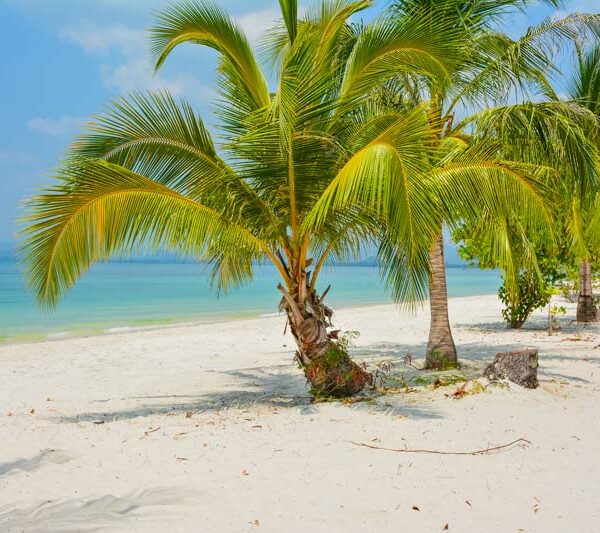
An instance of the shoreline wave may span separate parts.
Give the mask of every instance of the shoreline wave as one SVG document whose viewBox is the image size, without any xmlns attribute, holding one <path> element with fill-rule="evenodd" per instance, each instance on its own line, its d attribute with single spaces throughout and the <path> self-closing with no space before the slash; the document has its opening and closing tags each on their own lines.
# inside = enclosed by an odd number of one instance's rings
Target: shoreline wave
<svg viewBox="0 0 600 533">
<path fill-rule="evenodd" d="M 233 322 L 241 322 L 249 320 L 264 320 L 284 316 L 278 312 L 261 313 L 213 316 L 209 317 L 179 320 L 167 317 L 164 321 L 157 320 L 150 324 L 141 323 L 132 325 L 98 326 L 86 325 L 80 328 L 64 329 L 57 331 L 41 331 L 19 334 L 12 336 L 0 336 L 0 346 L 27 344 L 33 343 L 54 342 L 81 338 L 98 337 L 159 330 L 194 327 L 199 325 L 228 323 Z M 391 302 L 376 302 L 372 303 L 362 302 L 342 305 L 336 308 L 337 312 L 353 309 L 370 309 L 379 307 L 383 308 L 400 305 L 390 301 Z M 495 294 L 482 294 L 450 297 L 450 300 L 465 300 L 476 298 L 495 296 Z M 426 305 L 426 301 L 422 304 Z"/>
</svg>

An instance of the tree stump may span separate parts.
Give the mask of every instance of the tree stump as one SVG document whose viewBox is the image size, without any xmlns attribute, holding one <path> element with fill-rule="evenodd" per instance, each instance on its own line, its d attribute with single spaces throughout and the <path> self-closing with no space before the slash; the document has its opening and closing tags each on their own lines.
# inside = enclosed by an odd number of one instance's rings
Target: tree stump
<svg viewBox="0 0 600 533">
<path fill-rule="evenodd" d="M 499 353 L 495 356 L 494 360 L 485 369 L 483 375 L 492 381 L 500 379 L 507 379 L 526 388 L 538 388 L 537 372 L 538 364 L 538 349 L 527 349 L 518 351 Z"/>
</svg>

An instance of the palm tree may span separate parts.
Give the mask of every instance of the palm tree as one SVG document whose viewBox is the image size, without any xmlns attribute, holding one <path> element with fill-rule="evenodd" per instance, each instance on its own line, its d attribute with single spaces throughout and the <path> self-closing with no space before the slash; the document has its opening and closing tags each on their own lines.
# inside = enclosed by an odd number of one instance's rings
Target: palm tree
<svg viewBox="0 0 600 533">
<path fill-rule="evenodd" d="M 559 239 L 562 243 L 561 260 L 576 263 L 579 267 L 579 290 L 577 312 L 577 321 L 590 322 L 597 320 L 598 312 L 594 300 L 592 286 L 592 260 L 600 249 L 600 48 L 597 40 L 585 51 L 580 48 L 580 36 L 574 36 L 577 60 L 570 84 L 569 94 L 561 101 L 557 95 L 550 95 L 549 99 L 536 105 L 519 106 L 520 116 L 513 112 L 511 116 L 498 114 L 482 117 L 480 134 L 488 138 L 495 135 L 511 138 L 519 138 L 520 142 L 511 147 L 512 156 L 531 162 L 544 162 L 554 167 L 557 171 L 549 176 L 548 189 L 552 191 L 554 210 L 555 228 L 560 231 Z M 569 111 L 571 118 L 569 122 L 551 121 L 547 124 L 542 124 L 544 113 L 536 115 L 536 109 Z M 519 244 L 513 242 L 512 247 L 517 266 L 523 255 L 523 250 L 518 250 Z M 572 136 L 572 123 L 578 123 L 582 135 Z"/>
<path fill-rule="evenodd" d="M 577 311 L 577 321 L 582 322 L 595 322 L 599 317 L 593 294 L 591 261 L 592 251 L 600 249 L 600 182 L 587 175 L 590 179 L 575 192 L 571 210 L 572 216 L 571 232 L 573 236 L 572 241 L 577 249 L 579 260 L 579 289 Z M 600 43 L 597 43 L 586 52 L 578 51 L 578 67 L 572 80 L 571 99 L 586 108 L 600 120 Z M 600 149 L 600 136 L 596 129 L 595 143 Z"/>
<path fill-rule="evenodd" d="M 317 283 L 326 260 L 356 256 L 363 244 L 381 233 L 387 219 L 395 220 L 395 230 L 387 233 L 396 250 L 405 250 L 406 277 L 419 292 L 427 275 L 426 253 L 431 233 L 431 215 L 435 207 L 416 180 L 429 157 L 431 128 L 424 108 L 393 112 L 364 99 L 364 88 L 374 76 L 370 64 L 346 63 L 357 37 L 346 19 L 370 5 L 369 0 L 323 2 L 299 21 L 296 0 L 280 0 L 283 22 L 270 36 L 269 48 L 276 51 L 276 88 L 272 92 L 243 31 L 216 3 L 189 1 L 172 5 L 159 14 L 151 34 L 151 48 L 158 69 L 178 45 L 189 42 L 207 46 L 218 52 L 219 132 L 223 141 L 218 150 L 208 129 L 186 101 L 177 102 L 167 93 L 134 94 L 116 101 L 101 115 L 97 116 L 73 145 L 50 187 L 31 199 L 24 223 L 22 252 L 26 278 L 41 304 L 53 307 L 94 262 L 142 249 L 166 249 L 211 263 L 212 279 L 218 290 L 228 290 L 251 280 L 256 263 L 272 262 L 280 276 L 281 305 L 297 345 L 295 357 L 316 395 L 346 396 L 359 392 L 372 379 L 368 372 L 350 359 L 345 343 L 332 328 L 332 311 L 324 302 L 328 289 L 319 294 Z M 414 44 L 409 33 L 397 43 L 407 49 Z M 405 69 L 415 66 L 406 58 Z"/>
<path fill-rule="evenodd" d="M 538 27 L 530 28 L 522 38 L 514 40 L 496 29 L 501 19 L 510 9 L 527 7 L 529 0 L 398 0 L 392 3 L 391 19 L 374 26 L 366 33 L 385 36 L 393 24 L 397 28 L 418 27 L 428 34 L 430 46 L 440 46 L 447 61 L 435 64 L 426 55 L 426 50 L 415 49 L 413 63 L 418 67 L 416 73 L 406 72 L 403 68 L 391 69 L 384 76 L 394 76 L 394 88 L 399 91 L 401 104 L 409 108 L 414 105 L 426 106 L 432 128 L 435 132 L 434 141 L 439 150 L 432 159 L 432 173 L 436 175 L 443 168 L 454 168 L 470 152 L 478 152 L 477 165 L 469 170 L 475 180 L 492 169 L 498 170 L 499 159 L 504 172 L 512 172 L 517 180 L 525 169 L 517 168 L 519 159 L 502 158 L 501 144 L 514 143 L 514 137 L 483 139 L 474 135 L 489 105 L 502 105 L 492 112 L 501 115 L 511 114 L 511 106 L 506 104 L 510 94 L 520 95 L 532 86 L 546 94 L 554 93 L 545 77 L 552 71 L 552 58 L 557 47 L 577 35 L 586 35 L 591 30 L 598 32 L 600 21 L 598 16 L 577 14 L 545 21 Z M 453 206 L 441 205 L 436 221 L 437 233 L 429 254 L 430 269 L 429 292 L 431 323 L 426 355 L 426 367 L 436 369 L 457 365 L 458 358 L 449 320 L 442 230 L 444 223 L 452 225 L 465 217 Z M 486 216 L 499 237 L 506 234 L 504 230 L 507 211 L 497 210 L 498 217 L 491 221 L 489 210 Z M 540 108 L 534 111 L 546 119 L 561 113 L 561 120 L 570 116 L 570 110 Z M 502 264 L 508 269 L 513 262 L 506 245 L 500 245 L 496 251 Z M 477 204 L 479 199 L 472 191 L 458 190 L 462 198 L 454 199 L 453 203 L 465 201 Z M 429 66 L 427 76 L 422 74 L 424 62 Z M 516 274 L 508 282 L 516 286 Z M 522 110 L 516 106 L 513 110 L 517 116 Z M 398 296 L 403 294 L 402 287 L 397 287 Z M 449 154 L 448 146 L 451 142 L 454 150 Z M 444 43 L 450 43 L 449 49 L 443 49 Z M 520 227 L 519 232 L 523 239 L 525 234 Z M 480 149 L 473 145 L 483 142 Z"/>
<path fill-rule="evenodd" d="M 579 263 L 581 293 L 578 308 L 578 320 L 594 318 L 594 310 L 591 277 L 591 259 L 598 254 L 600 247 L 600 155 L 598 141 L 600 137 L 600 121 L 594 104 L 593 91 L 594 65 L 598 58 L 596 49 L 592 48 L 586 55 L 578 51 L 578 68 L 574 76 L 571 98 L 562 100 L 552 93 L 543 101 L 485 110 L 477 114 L 473 120 L 477 125 L 476 138 L 492 141 L 496 139 L 518 139 L 518 142 L 502 143 L 502 150 L 506 157 L 519 160 L 535 165 L 547 166 L 546 189 L 551 196 L 552 224 L 532 233 L 521 232 L 521 215 L 509 214 L 504 223 L 506 230 L 499 232 L 493 220 L 482 210 L 477 218 L 457 233 L 467 241 L 468 253 L 488 268 L 503 267 L 505 278 L 521 279 L 520 290 L 508 295 L 509 307 L 516 311 L 520 321 L 524 321 L 536 306 L 546 305 L 548 297 L 548 284 L 558 277 L 566 276 L 573 265 Z M 507 259 L 503 264 L 498 264 L 498 246 L 504 246 Z"/>
</svg>

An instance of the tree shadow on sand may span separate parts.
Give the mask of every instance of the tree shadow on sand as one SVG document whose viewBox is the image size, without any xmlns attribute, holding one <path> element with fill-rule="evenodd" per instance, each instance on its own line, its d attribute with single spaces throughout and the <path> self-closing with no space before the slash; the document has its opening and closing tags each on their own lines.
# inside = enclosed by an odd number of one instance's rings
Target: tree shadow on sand
<svg viewBox="0 0 600 533">
<path fill-rule="evenodd" d="M 228 409 L 241 409 L 255 405 L 259 405 L 274 408 L 285 408 L 294 407 L 307 408 L 311 406 L 311 400 L 302 378 L 294 372 L 295 368 L 290 365 L 289 371 L 282 371 L 282 367 L 264 367 L 220 372 L 210 371 L 216 375 L 228 377 L 226 389 L 208 391 L 202 394 L 150 395 L 97 400 L 92 403 L 111 404 L 138 402 L 142 404 L 128 409 L 104 409 L 92 412 L 86 412 L 68 417 L 57 417 L 50 419 L 56 422 L 69 423 L 89 422 L 106 423 L 156 415 L 166 415 L 192 412 L 198 414 L 222 411 Z"/>
<path fill-rule="evenodd" d="M 61 531 L 96 531 L 106 528 L 122 527 L 124 523 L 139 525 L 141 531 L 145 530 L 142 524 L 156 516 L 164 516 L 168 508 L 182 503 L 193 495 L 189 492 L 171 488 L 154 488 L 132 492 L 119 497 L 113 495 L 84 499 L 80 498 L 56 501 L 45 501 L 29 507 L 19 508 L 12 506 L 0 507 L 0 531 L 19 531 L 36 532 Z"/>
<path fill-rule="evenodd" d="M 318 404 L 313 403 L 308 391 L 305 380 L 294 364 L 252 368 L 220 372 L 212 371 L 219 378 L 226 377 L 226 386 L 200 394 L 149 395 L 106 399 L 97 399 L 91 403 L 100 405 L 98 410 L 82 412 L 72 416 L 50 417 L 51 421 L 61 423 L 90 423 L 101 424 L 159 415 L 173 415 L 190 413 L 199 414 L 217 412 L 232 409 L 244 409 L 257 406 L 280 409 L 295 408 L 303 415 L 312 415 L 318 413 Z M 437 418 L 437 414 L 429 409 L 410 405 L 391 406 L 387 404 L 378 402 L 377 397 L 370 397 L 368 403 L 351 405 L 355 409 L 366 409 L 391 415 L 395 414 L 418 418 Z M 125 408 L 117 408 L 121 403 L 138 404 Z M 381 354 L 380 360 L 389 359 L 389 354 Z"/>
<path fill-rule="evenodd" d="M 407 356 L 418 364 L 423 364 L 420 360 L 424 358 L 426 347 L 426 343 L 413 344 L 393 343 L 378 343 L 366 346 L 361 346 L 356 348 L 353 353 L 357 358 L 365 360 L 389 360 L 397 366 L 404 364 Z M 503 351 L 508 351 L 521 349 L 529 345 L 524 343 L 517 343 L 493 344 L 478 342 L 460 343 L 457 347 L 461 361 L 469 361 L 475 363 L 479 363 L 482 367 L 493 359 L 496 353 Z"/>
<path fill-rule="evenodd" d="M 508 328 L 506 322 L 501 320 L 490 322 L 472 323 L 454 323 L 452 327 L 468 331 L 493 332 L 506 332 L 506 334 L 511 334 L 521 332 L 543 332 L 548 330 L 548 317 L 537 315 L 528 319 L 521 329 L 512 329 Z M 558 318 L 559 331 L 569 334 L 600 334 L 600 323 L 580 323 L 573 319 L 568 317 Z"/>
<path fill-rule="evenodd" d="M 91 403 L 103 405 L 98 410 L 88 411 L 71 416 L 55 417 L 52 421 L 62 423 L 90 422 L 100 424 L 158 415 L 173 415 L 191 412 L 198 414 L 261 406 L 269 408 L 297 408 L 301 414 L 313 415 L 319 410 L 312 402 L 303 377 L 294 364 L 288 364 L 224 371 L 211 371 L 215 376 L 215 383 L 221 383 L 218 389 L 209 390 L 201 394 L 163 394 L 118 398 L 98 399 Z M 408 374 L 434 375 L 406 365 L 406 356 L 411 355 L 413 364 L 422 365 L 420 358 L 424 355 L 425 343 L 409 344 L 387 342 L 358 346 L 351 351 L 357 360 L 366 362 L 371 370 L 375 370 L 377 364 L 384 361 L 392 363 L 393 370 L 389 376 L 403 378 Z M 370 394 L 363 402 L 351 404 L 353 409 L 368 410 L 380 413 L 417 418 L 437 418 L 441 416 L 432 409 L 416 404 L 419 400 L 413 394 L 409 397 L 398 392 L 387 395 Z M 463 343 L 459 345 L 460 356 L 469 377 L 478 373 L 498 352 L 518 350 L 531 346 L 529 338 L 525 342 L 489 343 L 484 340 L 480 342 Z M 544 362 L 558 356 L 543 354 L 540 358 L 541 373 L 544 377 Z M 583 382 L 581 378 L 561 374 L 560 378 Z M 551 379 L 560 376 L 548 374 Z"/>
<path fill-rule="evenodd" d="M 32 472 L 46 465 L 55 464 L 63 464 L 69 461 L 71 457 L 59 450 L 46 449 L 34 456 L 29 458 L 23 458 L 10 462 L 0 463 L 0 476 L 18 472 Z"/>
</svg>

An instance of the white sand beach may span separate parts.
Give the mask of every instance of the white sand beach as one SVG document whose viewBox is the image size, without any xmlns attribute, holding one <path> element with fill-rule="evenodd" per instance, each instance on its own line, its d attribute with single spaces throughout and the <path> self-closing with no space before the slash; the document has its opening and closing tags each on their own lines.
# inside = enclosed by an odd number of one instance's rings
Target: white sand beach
<svg viewBox="0 0 600 533">
<path fill-rule="evenodd" d="M 560 331 L 550 338 L 545 331 L 545 315 L 540 311 L 523 331 L 506 331 L 500 317 L 501 304 L 492 296 L 451 299 L 450 310 L 459 351 L 467 372 L 474 373 L 500 351 L 531 346 L 540 348 L 539 389 L 525 390 L 516 385 L 493 386 L 455 400 L 456 384 L 439 387 L 412 382 L 409 392 L 388 393 L 363 402 L 311 404 L 302 374 L 292 362 L 293 339 L 283 336 L 283 316 L 0 347 L 0 531 L 349 532 L 591 532 L 599 530 L 600 428 L 600 332 L 597 326 L 583 328 L 568 321 L 575 315 L 572 305 Z M 333 321 L 342 329 L 361 331 L 353 357 L 370 365 L 389 359 L 395 363 L 394 377 L 419 375 L 403 364 L 405 353 L 414 354 L 414 364 L 421 365 L 428 329 L 427 313 L 410 316 L 390 305 L 337 311 Z M 522 437 L 532 444 L 478 456 L 402 453 L 359 447 L 352 442 L 390 448 L 470 451 L 508 443 Z"/>
</svg>

